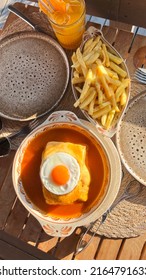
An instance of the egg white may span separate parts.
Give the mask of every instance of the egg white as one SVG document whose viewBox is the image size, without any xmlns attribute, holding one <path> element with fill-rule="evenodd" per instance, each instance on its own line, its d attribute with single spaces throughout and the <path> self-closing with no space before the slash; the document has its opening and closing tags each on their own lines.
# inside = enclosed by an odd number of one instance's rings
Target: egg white
<svg viewBox="0 0 146 280">
<path fill-rule="evenodd" d="M 66 194 L 72 191 L 76 186 L 79 180 L 80 176 L 80 167 L 77 161 L 74 157 L 67 153 L 63 152 L 56 152 L 58 153 L 54 153 L 49 156 L 48 156 L 44 162 L 42 162 L 40 170 L 40 177 L 43 184 L 46 189 L 51 192 L 57 195 L 61 195 Z M 56 165 L 64 165 L 68 168 L 70 175 L 68 182 L 64 185 L 58 186 L 52 179 L 51 173 L 54 167 L 58 166 Z"/>
</svg>

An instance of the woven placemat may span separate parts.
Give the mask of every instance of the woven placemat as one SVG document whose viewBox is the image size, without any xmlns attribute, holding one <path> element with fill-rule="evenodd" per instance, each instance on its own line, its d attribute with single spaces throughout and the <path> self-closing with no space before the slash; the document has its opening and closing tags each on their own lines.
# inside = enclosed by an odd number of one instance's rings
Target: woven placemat
<svg viewBox="0 0 146 280">
<path fill-rule="evenodd" d="M 141 185 L 141 192 L 134 198 L 124 200 L 119 203 L 112 211 L 108 216 L 104 224 L 97 230 L 99 224 L 100 220 L 97 221 L 92 231 L 97 231 L 97 234 L 105 236 L 109 238 L 126 238 L 135 237 L 142 234 L 146 233 L 146 187 Z M 1 39 L 8 35 L 12 34 L 16 32 L 27 30 L 32 30 L 30 26 L 20 19 L 18 18 L 11 24 L 5 28 L 1 35 L 0 39 Z M 3 130 L 2 135 L 7 136 L 12 132 L 16 131 L 26 123 L 22 122 L 6 120 L 7 119 L 2 119 L 3 123 Z M 50 34 L 51 29 L 45 16 L 40 13 L 33 12 L 30 17 L 31 19 L 42 27 L 46 33 Z M 117 199 L 123 194 L 125 190 L 127 185 L 134 179 L 127 171 L 123 165 L 123 175 L 121 187 Z M 144 90 L 144 86 L 133 82 L 131 92 L 131 98 L 137 94 L 141 91 Z M 20 144 L 23 138 L 17 138 L 12 141 L 12 149 L 16 150 Z"/>
<path fill-rule="evenodd" d="M 114 203 L 116 204 L 116 200 L 117 202 L 121 196 L 122 197 L 129 183 L 133 181 L 133 185 L 135 185 L 135 189 L 136 191 L 139 185 L 140 185 L 140 193 L 135 197 L 123 200 L 121 200 L 113 210 L 109 213 L 105 222 L 100 227 L 98 231 L 98 229 L 99 223 L 100 225 L 100 220 L 98 220 L 93 229 L 93 231 L 97 231 L 98 234 L 103 235 L 109 238 L 126 238 L 135 237 L 145 233 L 146 231 L 146 187 L 138 183 L 138 186 L 135 182 L 135 179 L 128 172 L 122 164 L 123 173 L 123 177 L 122 182 L 119 193 Z"/>
</svg>

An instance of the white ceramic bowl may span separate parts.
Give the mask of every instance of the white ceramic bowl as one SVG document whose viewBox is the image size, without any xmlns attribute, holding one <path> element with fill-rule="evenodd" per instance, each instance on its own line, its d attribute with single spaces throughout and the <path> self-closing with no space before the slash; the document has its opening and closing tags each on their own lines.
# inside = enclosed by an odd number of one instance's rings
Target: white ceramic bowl
<svg viewBox="0 0 146 280">
<path fill-rule="evenodd" d="M 50 235 L 55 236 L 68 236 L 74 231 L 76 227 L 86 225 L 100 217 L 106 212 L 111 205 L 115 199 L 118 193 L 120 187 L 121 179 L 121 164 L 119 156 L 116 148 L 112 141 L 108 138 L 101 135 L 93 125 L 87 121 L 79 120 L 75 114 L 69 111 L 58 111 L 53 113 L 52 113 L 46 121 L 28 135 L 21 144 L 16 153 L 13 164 L 12 176 L 13 180 L 14 187 L 17 195 L 21 202 L 24 206 L 40 223 L 45 232 Z M 84 213 L 81 216 L 68 219 L 53 217 L 43 214 L 40 210 L 35 207 L 26 194 L 23 187 L 20 176 L 21 172 L 21 165 L 25 150 L 30 142 L 38 135 L 46 129 L 55 125 L 59 125 L 62 124 L 69 124 L 69 126 L 76 126 L 87 131 L 99 144 L 102 148 L 107 158 L 109 164 L 109 168 L 110 176 L 108 182 L 107 190 L 104 196 L 100 202 L 93 206 L 89 211 Z M 33 179 L 33 173 L 32 175 L 32 181 Z"/>
</svg>

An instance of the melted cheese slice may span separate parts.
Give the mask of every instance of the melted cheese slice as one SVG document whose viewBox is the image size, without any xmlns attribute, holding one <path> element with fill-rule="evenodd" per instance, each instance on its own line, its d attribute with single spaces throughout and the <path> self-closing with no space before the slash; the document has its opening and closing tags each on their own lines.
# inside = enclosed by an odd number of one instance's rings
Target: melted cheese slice
<svg viewBox="0 0 146 280">
<path fill-rule="evenodd" d="M 46 203 L 51 204 L 63 204 L 61 205 L 71 204 L 76 201 L 87 201 L 88 197 L 89 188 L 90 182 L 91 181 L 90 174 L 85 162 L 86 158 L 86 146 L 78 144 L 76 144 L 68 142 L 58 142 L 52 141 L 47 144 L 45 149 L 42 155 L 42 162 L 46 160 L 50 155 L 59 152 L 63 152 L 67 153 L 71 155 L 77 160 L 80 167 L 80 177 L 78 183 L 74 189 L 70 192 L 67 194 L 61 195 L 57 195 L 50 192 L 43 186 L 42 185 L 43 190 L 44 198 L 45 196 Z"/>
</svg>

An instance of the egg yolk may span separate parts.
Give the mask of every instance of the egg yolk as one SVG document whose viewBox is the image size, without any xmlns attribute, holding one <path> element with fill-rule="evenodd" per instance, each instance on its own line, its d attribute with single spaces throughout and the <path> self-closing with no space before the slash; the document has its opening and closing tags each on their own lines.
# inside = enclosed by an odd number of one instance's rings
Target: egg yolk
<svg viewBox="0 0 146 280">
<path fill-rule="evenodd" d="M 51 175 L 53 180 L 57 185 L 62 186 L 60 185 L 65 185 L 68 181 L 70 177 L 70 175 L 69 171 L 67 167 L 63 165 L 58 165 L 52 169 Z"/>
</svg>

